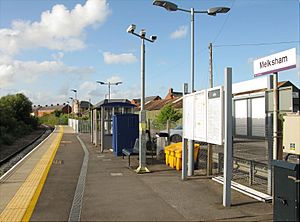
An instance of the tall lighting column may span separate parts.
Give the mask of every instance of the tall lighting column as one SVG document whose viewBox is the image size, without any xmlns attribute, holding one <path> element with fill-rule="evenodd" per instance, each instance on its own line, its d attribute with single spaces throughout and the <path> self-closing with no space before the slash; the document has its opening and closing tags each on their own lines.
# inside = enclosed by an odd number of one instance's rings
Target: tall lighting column
<svg viewBox="0 0 300 222">
<path fill-rule="evenodd" d="M 108 98 L 110 101 L 110 97 L 111 93 L 110 94 L 111 90 L 111 85 L 118 85 L 123 83 L 121 82 L 113 82 L 107 81 L 109 82 L 95 81 L 98 83 L 102 85 L 108 85 Z"/>
<path fill-rule="evenodd" d="M 139 166 L 136 170 L 137 173 L 146 173 L 150 172 L 146 165 L 146 110 L 144 110 L 145 102 L 145 40 L 152 43 L 157 39 L 157 36 L 150 36 L 150 38 L 146 38 L 146 32 L 143 28 L 140 32 L 140 34 L 138 34 L 134 32 L 136 27 L 136 25 L 132 24 L 127 28 L 127 32 L 132 34 L 140 38 L 141 40 L 141 101 L 139 127 Z"/>
<path fill-rule="evenodd" d="M 191 88 L 191 90 L 192 94 L 195 90 L 194 85 L 194 17 L 195 13 L 201 13 L 206 14 L 212 16 L 216 16 L 216 14 L 221 13 L 227 13 L 230 9 L 231 8 L 223 7 L 216 7 L 201 11 L 197 11 L 192 8 L 189 10 L 180 8 L 175 4 L 171 2 L 162 0 L 153 0 L 153 5 L 162 7 L 169 11 L 181 11 L 190 13 L 191 17 L 191 84 L 190 82 Z M 188 164 L 188 171 L 187 175 L 191 177 L 194 173 L 194 153 L 193 149 L 194 145 L 194 141 L 190 140 L 188 145 L 189 147 L 188 155 L 189 159 Z"/>
</svg>

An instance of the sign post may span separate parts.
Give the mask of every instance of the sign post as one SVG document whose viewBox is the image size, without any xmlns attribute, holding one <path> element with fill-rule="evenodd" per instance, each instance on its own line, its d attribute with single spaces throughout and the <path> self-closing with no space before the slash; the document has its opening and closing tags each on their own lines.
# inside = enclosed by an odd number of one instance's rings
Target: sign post
<svg viewBox="0 0 300 222">
<path fill-rule="evenodd" d="M 233 157 L 233 142 L 232 133 L 233 129 L 232 122 L 232 68 L 228 67 L 226 68 L 225 69 L 225 74 L 224 78 L 225 82 L 224 86 L 225 96 L 225 123 L 224 156 L 224 174 L 223 195 L 223 206 L 228 208 L 231 204 L 231 188 Z"/>
<path fill-rule="evenodd" d="M 296 48 L 292 48 L 275 54 L 258 59 L 253 62 L 254 77 L 256 77 L 264 75 L 273 73 L 273 159 L 280 159 L 283 157 L 277 154 L 283 153 L 278 151 L 278 99 L 278 89 L 277 85 L 278 81 L 278 72 L 294 68 L 296 67 Z"/>
</svg>

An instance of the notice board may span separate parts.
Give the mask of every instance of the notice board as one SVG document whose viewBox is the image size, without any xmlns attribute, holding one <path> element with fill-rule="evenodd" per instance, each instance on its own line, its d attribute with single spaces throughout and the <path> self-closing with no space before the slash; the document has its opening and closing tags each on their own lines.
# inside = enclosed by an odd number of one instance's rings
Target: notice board
<svg viewBox="0 0 300 222">
<path fill-rule="evenodd" d="M 221 145 L 223 144 L 223 104 L 223 86 L 213 88 L 192 93 L 184 96 L 183 101 L 183 136 L 184 138 L 198 141 Z"/>
<path fill-rule="evenodd" d="M 194 138 L 194 95 L 192 94 L 187 94 L 189 95 L 185 95 L 183 101 L 183 134 L 184 138 L 193 140 Z"/>
<path fill-rule="evenodd" d="M 204 90 L 194 93 L 194 140 L 201 141 L 206 141 L 207 139 L 206 131 L 207 113 L 207 108 L 206 110 L 207 102 L 207 94 L 206 90 Z"/>
<path fill-rule="evenodd" d="M 206 142 L 214 144 L 222 145 L 223 143 L 223 87 L 216 87 L 207 90 L 207 140 Z"/>
</svg>

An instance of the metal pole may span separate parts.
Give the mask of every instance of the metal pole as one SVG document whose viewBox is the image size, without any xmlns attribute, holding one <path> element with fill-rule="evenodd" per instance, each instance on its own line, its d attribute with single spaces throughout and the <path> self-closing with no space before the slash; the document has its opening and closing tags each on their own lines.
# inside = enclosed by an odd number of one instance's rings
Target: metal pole
<svg viewBox="0 0 300 222">
<path fill-rule="evenodd" d="M 195 92 L 194 91 L 194 8 L 191 8 L 191 93 Z M 188 143 L 188 176 L 192 176 L 194 173 L 194 142 L 193 140 L 189 140 Z"/>
<path fill-rule="evenodd" d="M 108 98 L 110 101 L 110 82 L 108 82 L 108 95 L 109 93 Z"/>
<path fill-rule="evenodd" d="M 186 140 L 183 136 L 182 139 L 182 180 L 186 180 L 187 178 L 187 138 Z M 183 96 L 188 93 L 188 85 L 189 84 L 185 83 L 183 85 Z M 183 121 L 183 126 L 185 126 L 184 122 L 184 118 Z"/>
<path fill-rule="evenodd" d="M 228 67 L 226 68 L 225 69 L 225 74 L 224 78 L 225 82 L 225 132 L 224 156 L 224 174 L 223 195 L 223 206 L 228 207 L 231 205 L 231 191 L 232 169 L 232 163 L 233 159 L 232 154 L 233 154 L 232 127 L 232 68 Z"/>
<path fill-rule="evenodd" d="M 207 175 L 212 175 L 212 157 L 213 155 L 212 144 L 208 144 L 207 149 Z M 213 86 L 213 75 L 212 58 L 212 43 L 210 43 L 209 46 L 209 58 L 210 66 L 209 72 L 210 70 L 209 83 L 209 87 L 212 88 Z"/>
<path fill-rule="evenodd" d="M 268 159 L 268 186 L 267 191 L 269 195 L 272 195 L 273 191 L 272 193 L 272 169 L 273 151 L 273 133 L 272 118 L 272 114 L 271 112 L 267 112 L 267 116 L 266 120 L 267 124 L 266 123 L 267 129 L 267 141 Z M 269 90 L 273 89 L 273 75 L 269 75 L 268 78 L 268 88 Z M 268 97 L 266 92 L 265 97 L 268 98 L 268 101 L 266 101 L 266 104 L 268 104 L 270 100 L 269 95 Z"/>
<path fill-rule="evenodd" d="M 141 86 L 141 101 L 140 120 L 139 139 L 139 166 L 136 170 L 137 173 L 145 173 L 150 172 L 146 165 L 146 143 L 145 139 L 146 123 L 146 111 L 144 110 L 145 100 L 145 45 L 144 40 L 145 39 L 141 38 Z"/>
<path fill-rule="evenodd" d="M 277 73 L 273 73 L 273 158 L 274 160 L 278 159 L 278 152 L 277 146 L 278 137 L 277 139 L 278 121 L 278 88 L 277 90 L 278 75 Z"/>
</svg>

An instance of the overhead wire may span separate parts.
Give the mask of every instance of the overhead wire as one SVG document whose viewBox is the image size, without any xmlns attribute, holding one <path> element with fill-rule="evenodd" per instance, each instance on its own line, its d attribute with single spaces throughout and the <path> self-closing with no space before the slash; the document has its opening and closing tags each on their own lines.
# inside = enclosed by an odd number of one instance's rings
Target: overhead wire
<svg viewBox="0 0 300 222">
<path fill-rule="evenodd" d="M 290 44 L 299 43 L 300 41 L 282 41 L 280 42 L 272 42 L 256 43 L 248 43 L 232 44 L 214 45 L 212 46 L 216 48 L 219 47 L 232 47 L 249 46 L 256 46 L 271 45 L 286 44 Z"/>
<path fill-rule="evenodd" d="M 219 30 L 218 34 L 216 36 L 212 42 L 213 43 L 215 43 L 218 38 L 222 32 L 231 14 L 232 13 L 228 13 L 227 12 L 226 17 L 220 29 Z M 235 2 L 235 0 L 233 0 L 231 7 L 230 5 L 230 10 L 232 10 L 234 6 Z"/>
</svg>

